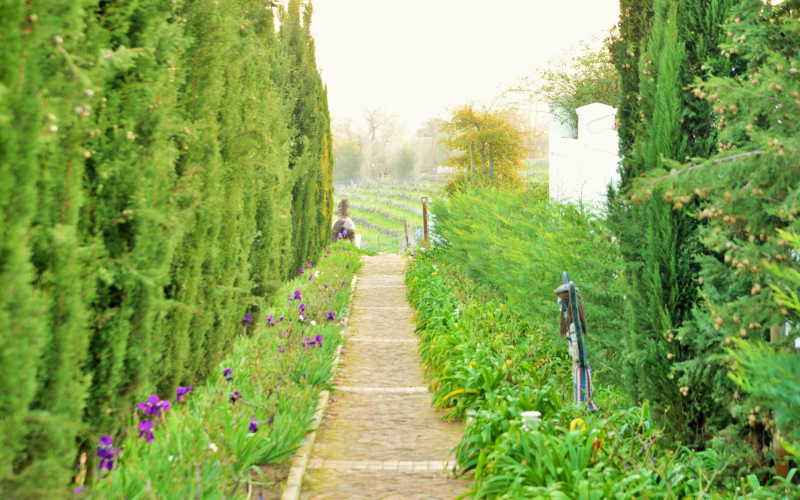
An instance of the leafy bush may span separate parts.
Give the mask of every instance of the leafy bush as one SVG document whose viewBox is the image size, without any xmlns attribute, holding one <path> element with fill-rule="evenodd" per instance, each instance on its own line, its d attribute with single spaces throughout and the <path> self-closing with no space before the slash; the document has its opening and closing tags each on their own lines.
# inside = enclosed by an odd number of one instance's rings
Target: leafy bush
<svg viewBox="0 0 800 500">
<path fill-rule="evenodd" d="M 113 438 L 120 448 L 116 462 L 110 469 L 93 474 L 90 467 L 84 496 L 106 499 L 140 498 L 151 495 L 166 499 L 192 498 L 200 490 L 202 498 L 222 498 L 246 490 L 246 481 L 260 482 L 254 465 L 285 460 L 301 445 L 311 426 L 320 391 L 329 388 L 332 381 L 332 360 L 341 341 L 341 320 L 348 306 L 351 278 L 360 266 L 360 253 L 335 244 L 317 268 L 307 268 L 305 273 L 282 287 L 280 296 L 269 309 L 264 323 L 256 326 L 252 335 L 240 335 L 231 351 L 215 369 L 214 376 L 172 404 L 170 410 L 153 417 L 140 411 L 132 415 Z M 153 421 L 151 443 L 141 434 L 140 423 Z"/>
<path fill-rule="evenodd" d="M 436 234 L 444 239 L 447 251 L 443 258 L 462 267 L 471 276 L 495 288 L 525 320 L 549 335 L 556 335 L 560 321 L 554 291 L 562 282 L 562 272 L 567 271 L 580 290 L 586 305 L 590 359 L 598 359 L 615 370 L 620 362 L 617 358 L 618 332 L 624 327 L 621 261 L 615 243 L 607 236 L 608 231 L 602 219 L 583 208 L 547 200 L 539 189 L 528 190 L 468 189 L 454 194 L 447 200 L 434 204 L 432 210 L 436 220 Z"/>
<path fill-rule="evenodd" d="M 417 319 L 421 355 L 434 392 L 433 405 L 447 410 L 446 418 L 467 417 L 465 435 L 456 449 L 456 472 L 474 471 L 474 483 L 468 497 L 479 499 L 510 499 L 555 498 L 563 499 L 640 498 L 800 498 L 800 493 L 792 482 L 796 470 L 787 480 L 777 477 L 762 484 L 754 473 L 744 478 L 731 475 L 729 466 L 736 457 L 710 449 L 699 453 L 681 446 L 675 452 L 663 447 L 663 429 L 655 424 L 648 405 L 627 407 L 618 390 L 611 387 L 597 393 L 598 412 L 590 413 L 569 403 L 571 392 L 571 359 L 542 330 L 533 328 L 509 307 L 492 299 L 492 287 L 473 281 L 449 262 L 447 249 L 416 254 L 406 278 L 409 299 L 418 310 Z M 540 423 L 524 419 L 521 412 L 540 411 Z"/>
</svg>

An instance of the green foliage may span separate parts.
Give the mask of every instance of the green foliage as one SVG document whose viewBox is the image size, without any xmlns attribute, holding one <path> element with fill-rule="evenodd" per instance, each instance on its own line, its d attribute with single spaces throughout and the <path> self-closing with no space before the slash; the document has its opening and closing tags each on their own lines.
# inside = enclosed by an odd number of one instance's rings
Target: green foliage
<svg viewBox="0 0 800 500">
<path fill-rule="evenodd" d="M 466 104 L 453 109 L 451 119 L 443 125 L 446 137 L 441 141 L 449 151 L 461 153 L 448 157 L 444 164 L 455 168 L 456 175 L 448 190 L 453 191 L 453 187 L 468 183 L 511 185 L 520 184 L 519 173 L 527 156 L 527 149 L 525 131 L 512 119 L 508 110 L 476 109 L 473 104 Z"/>
<path fill-rule="evenodd" d="M 344 181 L 356 179 L 359 177 L 362 159 L 360 149 L 356 141 L 352 140 L 343 144 L 335 145 L 333 151 L 335 162 L 334 180 L 339 181 Z"/>
<path fill-rule="evenodd" d="M 51 494 L 70 480 L 78 435 L 105 433 L 123 423 L 133 403 L 149 393 L 172 394 L 178 384 L 199 384 L 231 348 L 241 318 L 248 312 L 257 318 L 281 282 L 307 261 L 315 260 L 328 239 L 332 205 L 332 157 L 326 94 L 314 62 L 314 43 L 309 33 L 310 5 L 302 15 L 297 7 L 281 14 L 282 33 L 276 34 L 273 9 L 251 0 L 217 2 L 140 0 L 132 2 L 5 2 L 0 19 L 0 159 L 0 286 L 0 365 L 8 375 L 0 385 L 0 489 L 5 497 Z"/>
<path fill-rule="evenodd" d="M 446 201 L 434 204 L 433 211 L 436 221 L 436 234 L 446 242 L 448 261 L 463 267 L 472 276 L 494 287 L 529 322 L 550 336 L 558 335 L 560 321 L 554 291 L 562 282 L 562 272 L 567 271 L 580 290 L 586 304 L 589 348 L 614 369 L 619 370 L 618 335 L 624 325 L 621 312 L 623 299 L 620 271 L 621 263 L 617 246 L 607 237 L 608 231 L 603 220 L 579 207 L 547 200 L 547 193 L 535 188 L 528 190 L 466 189 L 453 195 Z"/>
<path fill-rule="evenodd" d="M 450 266 L 445 258 L 451 249 L 420 253 L 412 261 L 406 282 L 410 302 L 417 308 L 422 360 L 435 391 L 434 405 L 448 410 L 448 417 L 467 416 L 465 435 L 456 449 L 456 472 L 474 471 L 472 490 L 462 497 L 494 499 L 558 498 L 563 499 L 639 498 L 790 499 L 800 498 L 800 493 L 792 482 L 796 469 L 791 471 L 788 480 L 777 477 L 761 483 L 755 474 L 732 477 L 727 471 L 733 456 L 712 450 L 697 453 L 684 447 L 672 451 L 663 447 L 663 429 L 654 424 L 648 404 L 627 408 L 612 397 L 599 399 L 600 410 L 592 414 L 564 402 L 570 389 L 570 361 L 546 334 L 522 321 L 512 308 L 499 305 L 492 298 L 492 289 L 468 278 L 456 267 Z M 522 411 L 540 411 L 539 423 L 522 417 Z M 460 388 L 441 396 L 455 386 Z"/>
<path fill-rule="evenodd" d="M 162 418 L 157 419 L 153 430 L 154 440 L 150 443 L 139 437 L 138 422 L 145 416 L 140 412 L 130 417 L 115 440 L 123 452 L 116 468 L 104 474 L 93 474 L 90 469 L 83 496 L 101 499 L 140 498 L 148 494 L 165 499 L 182 499 L 194 497 L 200 487 L 202 498 L 220 498 L 244 491 L 249 479 L 257 485 L 260 481 L 253 465 L 285 460 L 301 445 L 312 424 L 320 390 L 330 389 L 333 374 L 332 362 L 342 341 L 340 320 L 349 306 L 350 282 L 360 266 L 360 254 L 351 246 L 333 245 L 331 254 L 325 254 L 318 267 L 308 271 L 319 271 L 319 277 L 310 281 L 303 275 L 282 286 L 276 298 L 265 312 L 271 316 L 253 327 L 250 336 L 239 335 L 233 348 L 212 371 L 212 376 L 200 387 L 195 386 L 182 403 L 174 402 L 171 410 Z M 316 335 L 323 335 L 322 346 L 304 347 L 305 338 L 316 339 Z M 299 302 L 306 305 L 307 322 L 297 321 Z M 260 422 L 256 433 L 248 430 L 252 419 Z M 242 398 L 233 404 L 229 399 L 235 390 Z M 337 314 L 334 321 L 328 321 L 328 310 Z M 300 292 L 303 301 L 294 300 L 295 290 Z M 227 367 L 232 370 L 228 381 L 223 372 Z M 234 326 L 234 330 L 242 333 L 241 326 Z M 202 481 L 198 486 L 198 472 Z"/>
<path fill-rule="evenodd" d="M 415 158 L 413 149 L 408 145 L 403 145 L 391 160 L 389 165 L 392 178 L 397 179 L 409 179 L 413 178 L 414 170 Z"/>
<path fill-rule="evenodd" d="M 691 196 L 674 198 L 657 189 L 630 204 L 622 203 L 620 193 L 627 193 L 633 180 L 648 172 L 661 169 L 664 162 L 708 154 L 716 141 L 713 110 L 704 103 L 698 103 L 685 88 L 694 77 L 716 71 L 735 74 L 739 69 L 714 48 L 723 35 L 722 23 L 736 1 L 657 0 L 653 2 L 623 2 L 619 37 L 612 37 L 612 54 L 621 75 L 623 97 L 620 106 L 620 141 L 622 161 L 620 192 L 610 190 L 612 225 L 620 240 L 629 290 L 628 327 L 624 329 L 624 348 L 627 354 L 624 378 L 630 394 L 637 398 L 650 400 L 658 417 L 669 407 L 671 412 L 665 420 L 671 437 L 698 447 L 728 424 L 731 416 L 719 398 L 733 390 L 733 385 L 704 359 L 696 356 L 705 347 L 691 344 L 697 335 L 676 335 L 679 328 L 694 324 L 698 295 L 699 262 L 707 252 L 701 243 L 697 220 L 680 210 L 692 202 Z M 695 364 L 691 383 L 678 377 L 672 370 L 677 363 L 691 360 Z"/>
<path fill-rule="evenodd" d="M 670 372 L 680 386 L 690 388 L 689 416 L 706 429 L 706 436 L 728 426 L 722 438 L 736 445 L 748 462 L 769 471 L 771 456 L 766 449 L 776 428 L 760 418 L 751 421 L 749 409 L 778 410 L 787 395 L 770 402 L 766 385 L 777 367 L 791 365 L 791 361 L 779 354 L 771 361 L 760 341 L 780 342 L 784 321 L 798 318 L 796 310 L 779 305 L 767 292 L 770 287 L 780 294 L 798 264 L 792 257 L 786 232 L 795 234 L 798 190 L 796 141 L 797 133 L 797 106 L 791 100 L 798 92 L 794 57 L 800 41 L 793 12 L 797 2 L 766 7 L 758 1 L 744 1 L 729 13 L 729 22 L 718 29 L 729 34 L 721 52 L 740 70 L 731 76 L 719 76 L 695 81 L 692 99 L 712 108 L 717 135 L 717 153 L 708 159 L 700 156 L 666 162 L 665 168 L 654 169 L 634 184 L 633 203 L 671 203 L 674 209 L 688 212 L 686 216 L 702 221 L 698 235 L 707 252 L 698 256 L 701 301 L 693 312 L 693 319 L 676 332 L 684 340 Z M 749 342 L 741 344 L 744 359 L 760 360 L 766 378 L 755 375 L 753 379 L 734 377 L 740 388 L 724 376 L 726 368 L 732 369 L 720 346 L 730 345 L 733 337 L 747 338 Z M 754 392 L 750 396 L 740 393 L 745 388 Z M 785 383 L 774 381 L 769 384 L 779 387 Z M 653 192 L 657 199 L 647 202 Z"/>
<path fill-rule="evenodd" d="M 505 93 L 524 93 L 531 102 L 542 101 L 547 102 L 560 123 L 569 125 L 575 138 L 577 137 L 578 121 L 577 108 L 594 103 L 601 103 L 614 106 L 618 104 L 620 96 L 619 77 L 608 57 L 609 48 L 607 44 L 600 45 L 596 39 L 589 42 L 581 41 L 578 46 L 567 49 L 543 66 L 535 69 L 532 75 L 521 78 L 512 88 L 508 89 Z"/>
</svg>

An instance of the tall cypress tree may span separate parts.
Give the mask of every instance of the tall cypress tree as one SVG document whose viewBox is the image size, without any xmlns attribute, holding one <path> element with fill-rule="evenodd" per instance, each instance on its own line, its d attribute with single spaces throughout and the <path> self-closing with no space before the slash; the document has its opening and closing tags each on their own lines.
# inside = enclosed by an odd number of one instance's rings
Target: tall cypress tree
<svg viewBox="0 0 800 500">
<path fill-rule="evenodd" d="M 694 357 L 692 350 L 678 341 L 677 329 L 690 319 L 698 299 L 697 282 L 699 266 L 695 256 L 704 252 L 699 240 L 696 220 L 679 209 L 692 202 L 691 196 L 677 199 L 656 190 L 646 194 L 649 203 L 642 205 L 642 199 L 634 199 L 631 205 L 620 201 L 617 193 L 611 190 L 612 217 L 616 222 L 629 285 L 629 330 L 623 333 L 626 354 L 625 385 L 634 397 L 651 400 L 658 409 L 671 409 L 665 423 L 673 435 L 684 441 L 700 445 L 707 436 L 708 403 L 700 409 L 684 396 L 673 372 L 675 363 Z M 718 42 L 721 21 L 734 1 L 655 0 L 650 37 L 639 44 L 643 49 L 638 62 L 638 87 L 634 98 L 632 92 L 635 79 L 630 75 L 623 77 L 623 99 L 620 122 L 622 193 L 629 189 L 632 180 L 662 166 L 664 160 L 684 161 L 688 157 L 708 155 L 715 138 L 711 109 L 704 103 L 699 103 L 684 89 L 695 77 L 712 70 L 729 70 L 728 62 L 713 48 Z M 621 39 L 615 46 L 615 59 L 627 69 L 627 61 L 635 51 Z M 634 23 L 627 31 L 639 34 Z"/>
</svg>

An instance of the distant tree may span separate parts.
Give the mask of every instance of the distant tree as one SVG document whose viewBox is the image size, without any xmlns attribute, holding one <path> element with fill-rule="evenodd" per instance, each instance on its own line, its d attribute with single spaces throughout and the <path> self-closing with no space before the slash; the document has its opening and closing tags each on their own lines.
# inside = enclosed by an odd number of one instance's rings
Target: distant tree
<svg viewBox="0 0 800 500">
<path fill-rule="evenodd" d="M 333 153 L 334 157 L 334 180 L 339 181 L 345 181 L 359 178 L 362 160 L 361 150 L 358 144 L 354 139 L 347 142 L 334 145 Z"/>
<path fill-rule="evenodd" d="M 507 90 L 505 94 L 516 93 L 526 94 L 530 102 L 547 102 L 562 124 L 568 124 L 573 132 L 573 136 L 577 136 L 577 108 L 597 102 L 617 107 L 619 100 L 619 78 L 613 63 L 609 61 L 609 50 L 606 44 L 601 45 L 594 39 L 589 42 L 583 41 L 579 42 L 579 46 L 566 49 L 559 55 L 542 66 L 534 69 L 532 73 L 519 79 L 516 84 Z"/>
<path fill-rule="evenodd" d="M 446 147 L 455 153 L 444 163 L 455 168 L 458 172 L 457 179 L 476 181 L 508 182 L 519 183 L 519 173 L 527 156 L 525 131 L 513 120 L 509 111 L 500 110 L 478 109 L 472 104 L 467 104 L 453 110 L 451 120 L 444 124 L 444 129 L 449 135 L 443 142 Z M 471 156 L 474 162 L 474 172 L 472 168 Z"/>
<path fill-rule="evenodd" d="M 447 136 L 444 130 L 444 121 L 437 118 L 432 118 L 423 123 L 422 127 L 416 133 L 413 139 L 414 150 L 416 155 L 417 171 L 420 173 L 431 173 L 435 172 L 436 167 L 442 164 L 451 154 L 443 143 L 443 141 Z"/>
<path fill-rule="evenodd" d="M 404 144 L 389 161 L 390 172 L 393 178 L 398 179 L 408 179 L 413 178 L 414 173 L 415 157 L 414 151 L 409 144 Z"/>
</svg>

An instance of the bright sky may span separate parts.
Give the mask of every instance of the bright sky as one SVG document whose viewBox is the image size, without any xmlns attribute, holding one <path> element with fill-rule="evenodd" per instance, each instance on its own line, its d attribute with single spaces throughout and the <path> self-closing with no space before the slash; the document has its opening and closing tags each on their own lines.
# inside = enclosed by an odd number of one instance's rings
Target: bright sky
<svg viewBox="0 0 800 500">
<path fill-rule="evenodd" d="M 567 2 L 542 0 L 313 0 L 312 33 L 316 41 L 317 61 L 329 90 L 329 100 L 332 117 L 362 118 L 363 106 L 383 106 L 389 112 L 395 112 L 408 122 L 408 132 L 414 133 L 421 123 L 432 117 L 446 117 L 446 109 L 472 100 L 491 103 L 501 83 L 508 83 L 556 55 L 562 50 L 594 35 L 603 38 L 618 19 L 619 0 L 574 0 Z"/>
</svg>

